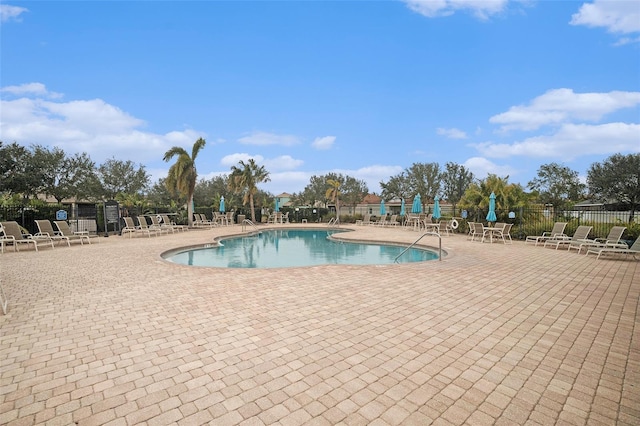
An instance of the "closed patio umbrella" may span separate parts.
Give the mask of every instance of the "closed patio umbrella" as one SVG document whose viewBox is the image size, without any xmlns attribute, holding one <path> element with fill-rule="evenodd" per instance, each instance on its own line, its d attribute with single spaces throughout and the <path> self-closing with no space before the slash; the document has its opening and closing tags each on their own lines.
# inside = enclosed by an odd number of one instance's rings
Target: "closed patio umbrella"
<svg viewBox="0 0 640 426">
<path fill-rule="evenodd" d="M 219 207 L 219 211 L 223 213 L 225 212 L 225 203 L 224 196 L 221 196 L 220 201 Z"/>
<path fill-rule="evenodd" d="M 279 212 L 279 198 L 275 198 L 275 206 L 274 210 L 275 212 Z"/>
<path fill-rule="evenodd" d="M 489 200 L 489 210 L 486 219 L 489 222 L 495 222 L 497 219 L 495 211 L 495 201 L 496 197 L 493 191 L 490 195 Z"/>
<path fill-rule="evenodd" d="M 421 198 L 420 194 L 417 194 L 414 198 L 412 206 L 412 213 L 416 213 L 417 214 L 422 213 L 422 207 Z"/>
<path fill-rule="evenodd" d="M 380 215 L 382 216 L 386 215 L 386 209 L 384 200 L 381 200 L 380 207 Z"/>
<path fill-rule="evenodd" d="M 441 212 L 439 202 L 439 198 L 437 195 L 434 199 L 434 206 L 432 216 L 435 220 L 440 219 L 441 215 Z"/>
<path fill-rule="evenodd" d="M 401 205 L 400 216 L 405 216 L 406 213 L 405 208 L 405 202 L 404 198 L 402 198 Z"/>
</svg>

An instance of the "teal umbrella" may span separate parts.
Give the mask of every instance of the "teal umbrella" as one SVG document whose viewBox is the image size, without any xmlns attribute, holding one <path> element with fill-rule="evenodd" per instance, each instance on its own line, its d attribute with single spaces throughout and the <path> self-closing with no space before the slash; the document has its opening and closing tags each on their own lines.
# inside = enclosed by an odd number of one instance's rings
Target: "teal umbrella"
<svg viewBox="0 0 640 426">
<path fill-rule="evenodd" d="M 414 198 L 412 206 L 412 211 L 410 212 L 417 214 L 422 213 L 422 207 L 421 198 L 420 194 L 417 194 Z"/>
<path fill-rule="evenodd" d="M 380 215 L 382 216 L 386 215 L 386 209 L 384 200 L 381 200 L 380 207 Z"/>
<path fill-rule="evenodd" d="M 402 198 L 401 205 L 400 215 L 403 216 L 405 216 L 406 212 L 405 211 L 405 202 L 404 198 Z"/>
<path fill-rule="evenodd" d="M 497 219 L 495 211 L 495 201 L 496 197 L 493 191 L 490 195 L 489 200 L 489 210 L 486 219 L 489 222 L 495 222 Z"/>
<path fill-rule="evenodd" d="M 439 202 L 439 198 L 437 195 L 434 199 L 434 206 L 432 216 L 435 220 L 440 219 L 441 215 L 441 212 Z"/>
<path fill-rule="evenodd" d="M 279 212 L 279 198 L 275 198 L 275 206 L 274 210 L 275 212 Z"/>
<path fill-rule="evenodd" d="M 224 196 L 221 196 L 220 200 L 219 209 L 220 212 L 225 212 L 225 205 Z"/>
</svg>

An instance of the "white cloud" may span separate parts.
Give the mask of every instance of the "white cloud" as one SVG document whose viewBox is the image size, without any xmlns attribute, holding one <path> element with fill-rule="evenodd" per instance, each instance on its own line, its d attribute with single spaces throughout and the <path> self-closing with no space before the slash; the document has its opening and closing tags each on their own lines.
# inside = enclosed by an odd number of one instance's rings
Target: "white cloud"
<svg viewBox="0 0 640 426">
<path fill-rule="evenodd" d="M 447 129 L 443 128 L 439 128 L 436 130 L 436 134 L 444 136 L 450 139 L 466 139 L 467 135 L 464 131 L 454 128 Z"/>
<path fill-rule="evenodd" d="M 424 16 L 432 18 L 432 17 L 447 16 L 451 15 L 458 11 L 470 11 L 473 15 L 482 20 L 486 20 L 491 16 L 502 12 L 508 4 L 508 0 L 403 0 L 409 9 Z"/>
<path fill-rule="evenodd" d="M 25 12 L 28 12 L 28 9 L 22 7 L 7 5 L 0 5 L 0 22 L 7 22 L 13 20 L 18 22 L 22 21 L 20 15 Z"/>
<path fill-rule="evenodd" d="M 13 95 L 16 96 L 27 96 L 32 95 L 35 97 L 44 97 L 53 99 L 57 99 L 62 97 L 63 95 L 59 93 L 47 91 L 45 84 L 35 82 L 14 86 L 7 86 L 0 88 L 0 93 Z"/>
<path fill-rule="evenodd" d="M 156 159 L 172 146 L 179 145 L 190 147 L 194 140 L 204 135 L 193 130 L 173 131 L 163 135 L 144 131 L 140 129 L 145 122 L 100 99 L 81 101 L 59 102 L 22 97 L 14 100 L 0 100 L 0 107 L 2 114 L 0 124 L 0 141 L 15 141 L 23 145 L 39 144 L 45 146 L 58 146 L 69 153 L 86 152 L 98 164 L 111 157 L 126 158 L 136 162 L 143 162 Z M 43 85 L 34 83 L 23 86 L 24 93 L 49 95 Z M 9 89 L 9 93 L 21 93 L 20 90 Z"/>
<path fill-rule="evenodd" d="M 336 137 L 334 136 L 327 136 L 323 137 L 320 137 L 315 139 L 312 143 L 312 147 L 319 150 L 327 150 L 333 147 L 334 141 L 335 143 Z"/>
<path fill-rule="evenodd" d="M 264 159 L 263 164 L 267 170 L 292 170 L 297 168 L 301 166 L 305 161 L 296 159 L 288 155 L 284 155 L 271 159 Z"/>
<path fill-rule="evenodd" d="M 605 27 L 610 33 L 627 34 L 640 32 L 640 6 L 637 0 L 595 0 L 591 3 L 584 3 L 580 8 L 578 12 L 573 15 L 570 24 L 573 25 L 584 25 L 588 27 Z"/>
<path fill-rule="evenodd" d="M 240 161 L 246 162 L 250 159 L 254 159 L 258 164 L 262 163 L 264 159 L 261 155 L 251 155 L 247 153 L 235 153 L 228 155 L 224 156 L 220 161 L 221 165 L 229 167 L 233 166 L 237 166 Z"/>
<path fill-rule="evenodd" d="M 572 159 L 578 156 L 597 154 L 606 155 L 618 152 L 640 152 L 640 124 L 631 124 L 615 122 L 598 125 L 576 124 L 565 123 L 555 134 L 532 137 L 512 144 L 503 144 L 488 142 L 474 145 L 483 156 L 495 158 L 504 158 L 514 156 L 541 157 L 563 159 Z"/>
<path fill-rule="evenodd" d="M 482 157 L 471 157 L 463 163 L 463 166 L 470 170 L 478 179 L 484 179 L 489 173 L 497 175 L 500 177 L 511 176 L 517 175 L 517 171 L 510 166 L 506 165 L 498 165 Z"/>
<path fill-rule="evenodd" d="M 258 146 L 275 145 L 290 146 L 298 144 L 300 141 L 296 136 L 290 135 L 280 135 L 271 133 L 263 132 L 255 132 L 251 134 L 238 139 L 238 143 L 249 145 L 260 145 Z"/>
<path fill-rule="evenodd" d="M 496 124 L 502 124 L 501 131 L 507 131 L 516 129 L 523 130 L 534 130 L 546 125 L 557 125 L 572 120 L 598 121 L 605 115 L 616 111 L 620 109 L 634 107 L 640 104 L 640 92 L 634 92 L 614 91 L 606 93 L 575 93 L 570 89 L 563 88 L 550 90 L 544 94 L 535 98 L 528 106 L 521 105 L 512 107 L 506 112 L 491 117 L 489 121 Z"/>
</svg>

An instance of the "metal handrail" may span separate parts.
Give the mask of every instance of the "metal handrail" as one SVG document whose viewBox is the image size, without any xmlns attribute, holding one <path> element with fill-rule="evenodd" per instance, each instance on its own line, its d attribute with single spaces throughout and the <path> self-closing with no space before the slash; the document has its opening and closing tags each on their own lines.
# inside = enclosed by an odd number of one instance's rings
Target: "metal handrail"
<svg viewBox="0 0 640 426">
<path fill-rule="evenodd" d="M 339 227 L 339 219 L 335 218 L 331 218 L 327 224 L 328 227 L 331 227 L 332 225 L 336 227 Z"/>
<path fill-rule="evenodd" d="M 242 225 L 242 229 L 243 233 L 246 229 L 246 226 L 247 224 L 253 227 L 253 228 L 258 234 L 260 231 L 252 221 L 248 219 L 244 219 L 241 224 Z"/>
<path fill-rule="evenodd" d="M 442 240 L 440 234 L 437 232 L 427 231 L 429 232 L 424 232 L 421 236 L 406 248 L 394 259 L 394 263 L 398 263 L 397 261 L 400 257 L 414 246 L 424 237 L 428 235 L 433 236 L 437 236 L 439 240 L 439 247 L 438 245 L 439 253 L 439 261 L 443 260 L 442 259 L 442 247 L 441 242 Z"/>
</svg>

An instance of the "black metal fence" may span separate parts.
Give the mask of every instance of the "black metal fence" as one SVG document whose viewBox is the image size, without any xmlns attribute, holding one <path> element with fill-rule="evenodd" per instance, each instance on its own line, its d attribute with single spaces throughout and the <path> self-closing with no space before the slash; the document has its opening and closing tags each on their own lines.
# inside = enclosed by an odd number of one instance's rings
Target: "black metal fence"
<svg viewBox="0 0 640 426">
<path fill-rule="evenodd" d="M 539 206 L 529 206 L 508 211 L 496 210 L 497 222 L 513 223 L 511 234 L 513 239 L 523 239 L 528 235 L 538 235 L 551 230 L 555 222 L 567 222 L 566 234 L 571 236 L 579 225 L 588 225 L 593 227 L 590 238 L 606 238 L 612 226 L 619 225 L 628 227 L 623 238 L 629 241 L 637 239 L 640 233 L 640 213 L 636 213 L 633 222 L 629 222 L 630 211 L 589 210 L 556 210 Z M 39 232 L 34 220 L 39 219 L 56 220 L 60 209 L 65 211 L 69 222 L 79 230 L 86 230 L 105 233 L 105 225 L 103 204 L 56 205 L 28 206 L 0 206 L 0 221 L 16 221 L 31 233 Z M 120 216 L 133 216 L 170 213 L 177 224 L 187 224 L 186 212 L 182 211 L 177 213 L 166 207 L 156 207 L 126 206 L 120 205 Z M 487 209 L 468 209 L 464 211 L 443 211 L 443 219 L 456 218 L 460 224 L 458 232 L 468 232 L 467 222 L 486 222 Z M 308 222 L 319 222 L 330 212 L 326 209 L 314 208 L 287 208 L 280 209 L 284 212 L 288 211 L 290 220 L 294 222 L 300 222 L 304 219 Z M 211 207 L 196 207 L 194 212 L 204 214 L 211 220 L 212 216 Z M 251 217 L 249 208 L 234 211 L 234 220 L 240 214 Z M 262 209 L 255 209 L 256 222 L 260 223 L 262 218 Z M 109 232 L 121 229 L 109 227 Z"/>
</svg>

